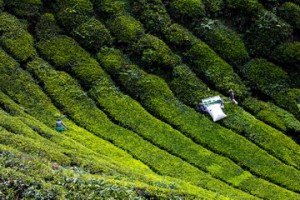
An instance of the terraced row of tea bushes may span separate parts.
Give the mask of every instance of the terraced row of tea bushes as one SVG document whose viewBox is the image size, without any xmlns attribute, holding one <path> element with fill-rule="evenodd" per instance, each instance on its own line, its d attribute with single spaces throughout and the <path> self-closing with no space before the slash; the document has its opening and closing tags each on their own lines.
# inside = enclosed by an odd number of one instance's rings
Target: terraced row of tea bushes
<svg viewBox="0 0 300 200">
<path fill-rule="evenodd" d="M 181 160 L 163 151 L 151 144 L 147 142 L 134 133 L 111 123 L 104 113 L 102 113 L 84 93 L 76 82 L 69 76 L 65 73 L 52 70 L 50 66 L 43 62 L 39 67 L 32 71 L 43 83 L 45 90 L 52 99 L 64 109 L 72 110 L 69 113 L 70 117 L 75 121 L 87 129 L 99 136 L 107 139 L 113 141 L 113 143 L 125 149 L 139 159 L 161 174 L 168 175 L 190 181 L 195 184 L 209 189 L 215 191 L 221 191 L 225 194 L 239 194 L 242 196 L 247 195 L 239 191 L 234 189 L 204 173 Z M 68 87 L 67 91 L 63 88 Z"/>
<path fill-rule="evenodd" d="M 273 98 L 277 104 L 295 115 L 299 121 L 300 117 L 300 107 L 299 109 L 300 101 L 300 90 L 296 89 L 290 88 L 290 81 L 287 73 L 283 71 L 280 67 L 266 60 L 262 59 L 254 59 L 246 63 L 243 67 L 243 73 L 246 80 L 249 81 L 249 85 L 253 88 L 258 90 L 264 94 L 269 96 Z"/>
<path fill-rule="evenodd" d="M 79 138 L 78 141 L 85 145 L 90 149 L 101 154 L 107 155 L 102 158 L 112 163 L 109 169 L 114 169 L 114 174 L 118 171 L 131 177 L 131 180 L 135 179 L 151 185 L 147 185 L 147 191 L 154 185 L 161 181 L 160 187 L 168 189 L 176 182 L 176 190 L 181 191 L 184 193 L 188 193 L 188 191 L 193 194 L 197 195 L 203 194 L 200 188 L 184 183 L 180 183 L 176 180 L 170 179 L 168 183 L 167 178 L 168 177 L 164 177 L 163 180 L 148 169 L 148 167 L 142 165 L 123 152 L 117 149 L 113 146 L 108 143 L 101 142 L 100 138 L 96 137 L 87 137 L 87 131 L 79 131 L 77 127 L 76 133 L 72 135 L 72 133 L 76 126 L 72 126 L 70 121 L 64 121 L 72 129 L 65 132 L 64 131 L 64 135 L 60 134 L 52 133 L 53 131 L 39 123 L 30 119 L 27 114 L 23 113 L 19 106 L 15 104 L 2 93 L 1 98 L 1 105 L 5 105 L 5 109 L 10 111 L 10 113 L 21 113 L 22 118 L 17 118 L 21 120 L 44 137 L 49 139 L 54 142 L 60 144 L 71 151 L 67 154 L 70 155 L 73 151 L 77 156 L 84 155 L 90 155 L 85 159 L 90 160 L 94 157 L 90 157 L 95 153 L 82 147 L 74 142 L 68 143 L 69 138 L 63 136 L 65 135 Z M 141 188 L 145 187 L 145 185 L 135 183 L 133 184 L 136 188 L 139 184 Z M 158 191 L 152 191 L 153 194 L 158 193 L 162 189 L 158 188 L 154 189 Z M 161 191 L 161 196 L 163 192 L 164 193 L 175 193 L 175 191 Z M 87 145 L 90 141 L 94 141 L 92 145 Z M 121 166 L 123 162 L 125 166 Z M 118 175 L 119 179 L 122 175 Z M 181 196 L 180 191 L 178 196 Z M 104 165 L 105 161 L 104 163 L 99 165 Z M 82 153 L 78 154 L 82 151 Z M 94 163 L 97 164 L 98 162 Z M 115 165 L 116 167 L 112 166 Z M 133 170 L 129 169 L 132 168 Z"/>
<path fill-rule="evenodd" d="M 254 113 L 257 118 L 262 120 L 279 130 L 284 131 L 284 132 L 289 131 L 297 133 L 300 132 L 300 122 L 290 113 L 285 110 L 278 107 L 272 103 L 268 102 L 259 101 L 258 99 L 252 98 L 247 98 L 243 103 L 243 105 L 246 109 L 252 111 L 250 112 Z"/>
<path fill-rule="evenodd" d="M 112 37 L 111 37 L 109 32 L 103 24 L 98 20 L 94 16 L 93 4 L 89 1 L 84 1 L 76 0 L 70 1 L 64 0 L 59 2 L 52 2 L 56 15 L 59 24 L 64 27 L 64 29 L 72 35 L 72 37 L 76 38 L 81 45 L 86 48 L 92 51 L 96 51 L 104 45 L 110 45 L 113 41 Z M 41 31 L 45 28 L 47 28 L 47 23 L 43 24 L 40 22 L 39 30 Z"/>
<path fill-rule="evenodd" d="M 179 25 L 177 24 L 171 24 L 168 29 L 167 27 L 164 34 L 162 34 L 166 42 L 167 41 L 173 48 L 175 45 L 175 52 L 179 49 L 190 49 L 193 45 L 197 44 L 197 40 L 190 32 Z M 197 97 L 198 98 L 203 96 L 196 97 L 198 96 L 191 97 L 191 95 L 195 94 L 196 96 L 197 92 L 187 92 L 193 90 L 192 88 L 196 90 L 198 89 L 194 87 L 188 88 L 186 87 L 187 88 L 181 90 L 177 89 L 178 92 L 174 92 L 189 101 L 188 104 L 194 104 L 196 99 L 198 101 Z M 195 78 L 190 77 L 184 79 L 185 81 L 190 80 Z M 186 74 L 190 74 L 190 72 L 186 72 L 189 70 L 185 68 L 186 73 L 184 72 L 180 73 Z M 176 88 L 181 88 L 180 85 L 176 85 L 177 87 L 171 87 L 176 90 Z M 265 120 L 269 123 L 270 118 L 269 118 Z M 204 87 L 196 86 L 201 88 L 205 88 L 205 85 Z M 146 25 L 149 21 L 145 21 Z M 178 82 L 178 76 L 176 79 Z M 185 86 L 187 85 L 185 84 L 181 84 Z M 191 98 L 185 98 L 186 96 Z M 261 115 L 259 119 L 262 119 Z M 203 85 L 200 82 L 199 84 Z M 272 123 L 276 123 L 275 121 Z M 190 58 L 194 59 L 193 57 Z M 202 90 L 205 91 L 206 89 Z M 276 115 L 278 114 L 273 113 Z M 286 119 L 282 119 L 285 120 L 286 122 Z M 174 73 L 177 74 L 177 72 Z"/>
<path fill-rule="evenodd" d="M 300 30 L 300 6 L 295 4 L 291 2 L 287 2 L 283 4 L 282 4 L 280 8 L 279 9 L 279 16 L 281 17 L 294 27 L 296 29 Z"/>
<path fill-rule="evenodd" d="M 293 177 L 298 173 L 298 172 L 292 168 L 283 165 L 275 159 L 245 139 L 213 123 L 209 120 L 200 116 L 200 115 L 178 101 L 172 94 L 165 82 L 153 75 L 149 75 L 144 72 L 134 65 L 130 65 L 126 68 L 118 67 L 111 62 L 113 64 L 106 66 L 108 71 L 112 72 L 113 68 L 115 72 L 111 74 L 126 88 L 126 90 L 136 98 L 149 110 L 158 116 L 179 129 L 182 132 L 188 135 L 200 144 L 204 144 L 208 147 L 239 162 L 241 165 L 249 167 L 252 171 L 265 177 L 269 177 L 274 183 L 283 177 L 281 176 L 270 178 L 281 171 L 277 171 L 279 166 L 283 170 L 287 170 L 287 168 L 293 172 L 285 172 Z M 249 159 L 247 159 L 247 155 L 252 155 L 251 151 L 255 151 L 256 157 Z M 271 169 L 274 164 L 276 162 L 276 168 Z M 269 174 L 270 170 L 276 170 Z M 263 169 L 266 164 L 266 171 Z"/>
<path fill-rule="evenodd" d="M 2 34 L 0 36 L 0 43 L 3 48 L 9 52 L 19 61 L 26 61 L 36 56 L 37 54 L 33 46 L 34 41 L 32 35 L 28 33 L 26 29 L 27 27 L 26 23 L 23 23 L 17 19 L 17 18 L 10 14 L 5 12 L 1 12 L 0 15 L 0 30 Z"/>
<path fill-rule="evenodd" d="M 43 5 L 42 1 L 40 0 L 4 0 L 7 11 L 10 12 L 19 17 L 24 18 L 31 20 L 35 19 L 40 15 Z"/>
</svg>

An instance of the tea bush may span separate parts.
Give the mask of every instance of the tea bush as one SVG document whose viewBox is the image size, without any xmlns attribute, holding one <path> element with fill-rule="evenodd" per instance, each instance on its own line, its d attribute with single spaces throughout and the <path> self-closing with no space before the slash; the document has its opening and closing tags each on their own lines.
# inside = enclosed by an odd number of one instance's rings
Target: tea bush
<svg viewBox="0 0 300 200">
<path fill-rule="evenodd" d="M 132 10 L 133 14 L 139 18 L 142 23 L 146 21 L 148 22 L 144 24 L 145 28 L 151 32 L 159 32 L 165 28 L 167 26 L 171 24 L 171 19 L 167 13 L 163 5 L 160 0 L 155 0 L 151 1 L 147 0 L 137 0 L 132 3 Z"/>
<path fill-rule="evenodd" d="M 62 31 L 58 25 L 56 24 L 56 20 L 53 14 L 49 13 L 43 13 L 45 14 L 41 15 L 35 27 L 35 33 L 38 40 L 50 39 L 52 37 L 59 35 Z"/>
<path fill-rule="evenodd" d="M 274 14 L 268 11 L 265 11 L 258 14 L 257 19 L 251 26 L 248 30 L 244 37 L 244 40 L 250 54 L 256 56 L 260 57 L 264 56 L 267 57 L 272 51 L 276 46 L 284 42 L 289 41 L 292 33 L 292 27 L 284 21 L 279 18 Z"/>
<path fill-rule="evenodd" d="M 273 52 L 272 57 L 275 61 L 279 63 L 285 68 L 295 68 L 295 72 L 300 66 L 300 42 L 294 42 L 292 43 L 284 43 L 276 47 L 276 48 Z"/>
<path fill-rule="evenodd" d="M 205 6 L 202 0 L 194 0 L 190 1 L 186 0 L 171 0 L 170 3 L 170 9 L 171 15 L 175 17 L 176 18 L 186 19 L 187 20 L 195 18 L 200 18 L 204 16 L 205 14 Z"/>
<path fill-rule="evenodd" d="M 250 14 L 257 11 L 260 6 L 260 5 L 258 0 L 226 0 L 225 3 L 226 7 L 231 10 L 239 12 L 243 12 L 247 14 Z"/>
<path fill-rule="evenodd" d="M 134 17 L 128 16 L 123 15 L 121 16 L 116 17 L 110 21 L 109 26 L 110 30 L 114 36 L 115 36 L 117 41 L 120 43 L 131 44 L 129 43 L 135 42 L 139 39 L 145 34 L 144 32 L 143 25 L 138 21 L 133 18 Z"/>
<path fill-rule="evenodd" d="M 234 66 L 240 65 L 249 59 L 249 55 L 243 42 L 240 36 L 235 32 L 227 27 L 218 20 L 212 20 L 207 18 L 199 22 L 194 24 L 194 28 L 193 29 L 196 35 L 198 36 L 205 42 L 221 57 L 229 63 Z"/>
<path fill-rule="evenodd" d="M 0 0 L 0 11 L 3 11 L 4 9 L 5 3 L 4 5 L 4 0 Z"/>
<path fill-rule="evenodd" d="M 213 1 L 207 0 L 202 0 L 203 4 L 205 5 L 206 15 L 210 17 L 218 16 L 222 11 L 224 8 L 225 4 L 224 0 L 217 0 Z"/>
<path fill-rule="evenodd" d="M 142 57 L 140 59 L 145 66 L 149 67 L 162 68 L 170 69 L 180 63 L 181 61 L 180 57 L 173 53 L 171 50 L 163 41 L 153 35 L 147 34 L 139 40 L 136 44 L 134 50 L 138 57 Z"/>
<path fill-rule="evenodd" d="M 41 14 L 41 9 L 42 11 L 43 4 L 41 0 L 4 0 L 5 4 L 9 11 L 13 13 L 17 16 L 23 18 L 31 19 L 36 18 Z"/>
<path fill-rule="evenodd" d="M 94 18 L 90 18 L 85 22 L 81 24 L 73 30 L 71 34 L 72 34 L 77 41 L 85 48 L 90 50 L 95 51 L 99 50 L 102 46 L 110 46 L 112 43 L 112 38 L 109 31 L 106 28 L 100 21 Z"/>
<path fill-rule="evenodd" d="M 66 30 L 71 31 L 78 26 L 83 23 L 89 20 L 94 14 L 93 5 L 90 1 L 86 0 L 61 0 L 63 1 L 59 1 L 59 3 L 55 3 L 56 11 L 56 16 L 58 21 Z"/>
<path fill-rule="evenodd" d="M 282 4 L 280 8 L 279 9 L 279 16 L 280 16 L 290 24 L 296 29 L 300 30 L 300 5 L 297 5 L 291 2 L 287 2 L 283 4 Z"/>
<path fill-rule="evenodd" d="M 128 10 L 129 5 L 129 1 L 119 0 L 104 0 L 100 1 L 96 0 L 91 0 L 92 4 L 93 3 L 95 11 L 104 18 L 107 19 L 113 18 L 119 15 L 122 15 L 127 13 L 129 9 Z"/>
<path fill-rule="evenodd" d="M 21 22 L 15 17 L 14 16 L 4 12 L 3 11 L 0 15 L 0 30 L 4 32 L 3 33 L 0 37 L 0 42 L 2 47 L 6 49 L 9 52 L 18 60 L 22 61 L 26 61 L 36 56 L 38 54 L 37 53 L 34 47 L 34 43 L 32 35 L 28 33 L 26 29 L 26 25 Z"/>
</svg>

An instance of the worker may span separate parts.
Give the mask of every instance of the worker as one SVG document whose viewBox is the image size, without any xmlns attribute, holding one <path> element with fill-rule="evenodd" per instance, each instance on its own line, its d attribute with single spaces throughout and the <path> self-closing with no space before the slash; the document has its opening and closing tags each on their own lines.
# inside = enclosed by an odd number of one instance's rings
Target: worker
<svg viewBox="0 0 300 200">
<path fill-rule="evenodd" d="M 238 103 L 235 99 L 235 94 L 233 90 L 231 89 L 227 92 L 229 93 L 229 97 L 230 101 L 236 104 L 238 104 Z"/>
<path fill-rule="evenodd" d="M 56 129 L 55 127 L 56 131 L 61 132 L 65 130 L 66 127 L 67 129 L 67 127 L 63 122 L 61 119 L 62 118 L 59 118 L 56 123 Z"/>
<path fill-rule="evenodd" d="M 208 111 L 207 110 L 205 106 L 201 101 L 198 105 L 198 111 L 199 111 L 203 114 L 204 114 Z"/>
</svg>

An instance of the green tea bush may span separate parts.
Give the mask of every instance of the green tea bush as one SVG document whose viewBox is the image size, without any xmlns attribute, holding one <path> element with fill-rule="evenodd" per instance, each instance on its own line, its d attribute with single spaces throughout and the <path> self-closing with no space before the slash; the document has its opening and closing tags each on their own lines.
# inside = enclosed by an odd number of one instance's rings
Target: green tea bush
<svg viewBox="0 0 300 200">
<path fill-rule="evenodd" d="M 274 14 L 268 11 L 265 11 L 257 15 L 257 20 L 251 26 L 248 30 L 244 37 L 244 40 L 250 54 L 256 56 L 260 57 L 264 56 L 268 56 L 276 46 L 284 42 L 289 41 L 292 33 L 292 27 L 284 21 L 279 18 Z"/>
<path fill-rule="evenodd" d="M 147 34 L 139 40 L 134 46 L 133 50 L 137 55 L 145 66 L 147 67 L 151 67 L 162 68 L 170 69 L 179 64 L 181 61 L 180 57 L 173 53 L 171 50 L 163 41 L 153 35 Z"/>
<path fill-rule="evenodd" d="M 192 138 L 197 142 L 204 145 L 217 152 L 227 156 L 234 160 L 236 160 L 240 163 L 251 168 L 251 170 L 259 174 L 264 173 L 264 177 L 272 177 L 280 171 L 268 174 L 270 169 L 268 166 L 263 171 L 261 164 L 259 168 L 257 168 L 258 163 L 262 163 L 269 165 L 265 163 L 271 161 L 270 167 L 273 163 L 273 157 L 269 155 L 264 151 L 255 148 L 258 147 L 242 137 L 238 139 L 233 139 L 239 136 L 226 129 L 215 124 L 210 124 L 211 122 L 206 118 L 200 116 L 190 108 L 181 103 L 169 92 L 165 93 L 159 92 L 152 92 L 150 96 L 148 96 L 150 90 L 161 90 L 168 91 L 168 87 L 164 81 L 157 81 L 160 79 L 154 75 L 150 75 L 144 72 L 134 65 L 130 65 L 126 69 L 118 67 L 115 63 L 119 63 L 108 58 L 110 66 L 106 67 L 111 74 L 118 79 L 130 94 L 139 100 L 146 108 L 159 117 L 176 127 L 182 132 Z M 289 147 L 293 146 L 294 150 L 289 156 L 286 153 L 286 148 L 281 144 L 279 149 L 275 144 L 277 153 L 281 154 L 283 158 L 291 157 L 286 161 L 291 164 L 295 161 L 293 157 L 298 147 L 292 140 L 285 138 L 284 143 Z M 257 156 L 259 151 L 260 156 L 255 157 L 256 160 L 251 159 L 247 161 L 243 159 L 249 154 L 251 155 L 250 151 L 255 151 Z M 274 129 L 266 126 L 261 128 L 262 130 L 267 128 L 270 134 Z M 248 132 L 253 134 L 256 133 L 255 128 Z M 234 148 L 230 150 L 225 147 L 228 145 Z M 277 137 L 282 137 L 277 131 L 276 133 Z M 276 182 L 277 178 L 273 177 L 272 180 Z M 211 134 L 202 135 L 204 132 L 209 134 L 211 130 Z M 259 128 L 262 124 L 257 123 Z M 245 124 L 246 128 L 250 124 Z M 265 141 L 265 145 L 270 142 Z M 294 176 L 287 172 L 291 177 Z M 222 142 L 218 140 L 227 140 Z M 234 143 L 238 141 L 239 145 Z M 257 129 L 260 134 L 261 130 Z M 233 153 L 233 149 L 237 151 Z M 232 151 L 229 155 L 228 151 Z M 291 186 L 295 189 L 296 186 Z M 132 78 L 133 73 L 135 76 Z M 291 167 L 290 170 L 294 171 Z M 123 69 L 121 73 L 119 71 Z M 222 134 L 226 134 L 223 137 Z M 262 140 L 265 137 L 261 137 Z M 227 144 L 224 147 L 223 144 Z M 259 159 L 263 159 L 260 162 Z M 295 162 L 293 165 L 296 166 Z M 295 158 L 299 156 L 298 154 Z"/>
<path fill-rule="evenodd" d="M 246 109 L 252 111 L 250 112 L 254 113 L 257 118 L 265 122 L 282 131 L 292 130 L 292 131 L 296 132 L 300 132 L 300 122 L 290 113 L 285 110 L 278 107 L 276 105 L 269 102 L 264 102 L 254 98 L 247 98 L 243 103 L 243 105 Z"/>
<path fill-rule="evenodd" d="M 166 10 L 164 6 L 160 0 L 152 0 L 154 1 L 146 0 L 137 0 L 132 3 L 132 11 L 134 15 L 135 16 L 139 18 L 139 19 L 144 25 L 147 30 L 152 33 L 152 32 L 157 33 L 161 31 L 166 27 L 171 24 L 171 19 Z M 147 21 L 147 23 L 143 22 Z"/>
<path fill-rule="evenodd" d="M 69 37 L 63 36 L 58 36 L 47 40 L 39 42 L 37 46 L 41 52 L 41 54 L 46 57 L 60 69 L 64 69 L 69 72 L 73 71 L 77 72 L 76 73 L 75 77 L 80 79 L 85 87 L 89 88 L 94 83 L 100 80 L 104 78 L 102 77 L 107 77 L 104 72 L 99 66 L 96 60 L 92 59 L 89 53 L 79 46 L 77 42 L 73 39 Z"/>
<path fill-rule="evenodd" d="M 293 43 L 284 43 L 276 47 L 272 54 L 272 58 L 278 63 L 280 63 L 283 67 L 288 68 L 295 68 L 296 71 L 300 66 L 300 42 L 295 42 Z"/>
<path fill-rule="evenodd" d="M 213 1 L 207 0 L 202 0 L 202 1 L 205 6 L 206 14 L 208 16 L 212 16 L 210 17 L 216 16 L 220 14 L 224 8 L 225 4 L 224 0 L 217 0 Z"/>
<path fill-rule="evenodd" d="M 295 28 L 299 30 L 300 30 L 300 5 L 297 5 L 291 2 L 287 2 L 283 4 L 282 4 L 280 8 L 279 9 L 279 16 L 283 18 L 285 20 Z"/>
<path fill-rule="evenodd" d="M 42 1 L 40 0 L 3 0 L 5 1 L 5 5 L 8 9 L 9 11 L 13 13 L 17 16 L 22 18 L 26 18 L 29 19 L 36 18 L 40 15 L 43 5 Z"/>
<path fill-rule="evenodd" d="M 4 9 L 5 3 L 4 5 L 4 0 L 0 0 L 0 11 L 3 11 Z"/>
<path fill-rule="evenodd" d="M 256 89 L 262 92 L 267 95 L 273 96 L 280 92 L 285 91 L 288 87 L 289 89 L 289 79 L 287 73 L 283 71 L 280 67 L 264 59 L 252 59 L 252 60 L 245 64 L 242 68 L 242 72 L 244 76 L 248 81 L 250 86 L 254 89 Z"/>
<path fill-rule="evenodd" d="M 67 31 L 71 31 L 78 26 L 83 23 L 89 20 L 94 14 L 93 8 L 93 4 L 88 0 L 63 0 L 56 3 L 56 16 L 58 21 Z"/>
<path fill-rule="evenodd" d="M 15 17 L 7 13 L 4 12 L 0 14 L 0 20 L 1 18 L 0 25 L 0 29 L 3 33 L 0 37 L 0 42 L 3 48 L 11 53 L 14 57 L 15 58 L 20 61 L 26 61 L 36 56 L 38 54 L 37 53 L 34 47 L 34 41 L 32 35 L 28 33 L 26 29 L 26 25 L 21 22 Z"/>
<path fill-rule="evenodd" d="M 93 1 L 94 8 L 96 12 L 104 18 L 107 19 L 113 18 L 119 15 L 123 15 L 129 12 L 129 2 L 131 1 L 117 0 L 100 0 L 102 1 L 95 0 L 91 0 L 92 3 Z"/>
<path fill-rule="evenodd" d="M 164 40 L 168 45 L 173 47 L 175 50 L 176 51 L 185 51 L 191 48 L 191 47 L 199 42 L 198 38 L 195 37 L 189 30 L 178 24 L 174 23 L 171 23 L 173 24 L 164 29 L 163 36 Z"/>
<path fill-rule="evenodd" d="M 291 88 L 293 89 L 288 89 L 287 91 L 281 92 L 272 96 L 278 106 L 279 104 L 280 106 L 296 116 L 299 121 L 300 119 L 300 89 L 296 88 Z"/>
<path fill-rule="evenodd" d="M 101 47 L 106 46 L 110 46 L 112 43 L 112 38 L 109 31 L 106 28 L 100 21 L 94 18 L 90 18 L 85 22 L 81 24 L 73 30 L 71 34 L 72 34 L 77 41 L 81 44 L 81 46 L 87 49 L 95 51 L 99 50 Z"/>
<path fill-rule="evenodd" d="M 194 23 L 194 33 L 198 36 L 205 42 L 221 57 L 229 63 L 235 66 L 242 64 L 249 59 L 249 55 L 243 42 L 239 35 L 231 29 L 227 27 L 219 21 L 205 18 L 199 22 Z"/>
<path fill-rule="evenodd" d="M 188 51 L 186 52 L 186 56 L 190 65 L 199 77 L 205 77 L 205 80 L 212 84 L 219 90 L 226 94 L 229 89 L 233 89 L 240 98 L 244 98 L 247 94 L 247 90 L 245 86 L 239 76 L 234 72 L 232 67 L 222 59 L 211 49 L 203 42 L 195 45 Z"/>
<path fill-rule="evenodd" d="M 249 14 L 257 11 L 260 6 L 258 0 L 225 0 L 225 4 L 227 8 L 234 11 L 243 12 L 247 14 Z"/>
<path fill-rule="evenodd" d="M 208 188 L 214 191 L 220 191 L 224 190 L 224 194 L 228 195 L 232 193 L 250 197 L 246 194 L 230 187 L 218 181 L 207 174 L 192 166 L 178 158 L 171 155 L 148 142 L 134 133 L 112 123 L 103 112 L 99 110 L 93 102 L 81 89 L 77 82 L 65 73 L 52 70 L 49 65 L 43 65 L 35 74 L 44 85 L 45 90 L 60 107 L 67 111 L 73 120 L 92 132 L 111 141 L 116 145 L 125 149 L 161 174 L 167 175 L 183 179 Z M 154 154 L 159 156 L 152 157 Z M 64 89 L 68 86 L 68 90 Z M 197 173 L 197 179 L 195 176 Z"/>
<path fill-rule="evenodd" d="M 171 0 L 170 3 L 170 12 L 173 17 L 178 18 L 183 18 L 187 20 L 195 18 L 200 18 L 204 16 L 205 14 L 205 6 L 202 0 Z"/>
<path fill-rule="evenodd" d="M 59 35 L 62 31 L 58 25 L 57 26 L 56 20 L 53 14 L 49 13 L 43 13 L 45 14 L 41 15 L 35 27 L 35 33 L 38 40 L 41 40 L 48 39 L 55 36 Z"/>
<path fill-rule="evenodd" d="M 120 43 L 131 44 L 129 43 L 135 42 L 139 39 L 145 34 L 144 32 L 143 25 L 138 21 L 133 18 L 134 17 L 129 16 L 121 15 L 123 16 L 114 17 L 116 18 L 112 19 L 108 25 L 112 34 L 116 37 L 116 41 Z"/>
</svg>

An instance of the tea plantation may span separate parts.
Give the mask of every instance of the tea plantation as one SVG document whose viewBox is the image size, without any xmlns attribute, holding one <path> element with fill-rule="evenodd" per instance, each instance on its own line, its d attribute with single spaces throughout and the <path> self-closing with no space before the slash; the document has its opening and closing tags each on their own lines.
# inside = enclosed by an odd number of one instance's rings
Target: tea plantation
<svg viewBox="0 0 300 200">
<path fill-rule="evenodd" d="M 19 199 L 154 199 L 192 199 L 249 200 L 260 199 L 283 200 L 300 200 L 300 0 L 89 0 L 0 0 L 0 200 Z M 219 95 L 224 101 L 225 119 L 214 122 L 208 113 L 199 113 L 197 106 L 201 99 Z M 237 104 L 230 102 L 229 89 L 234 89 Z M 64 121 L 63 131 L 58 131 L 56 123 L 60 120 Z"/>
</svg>

